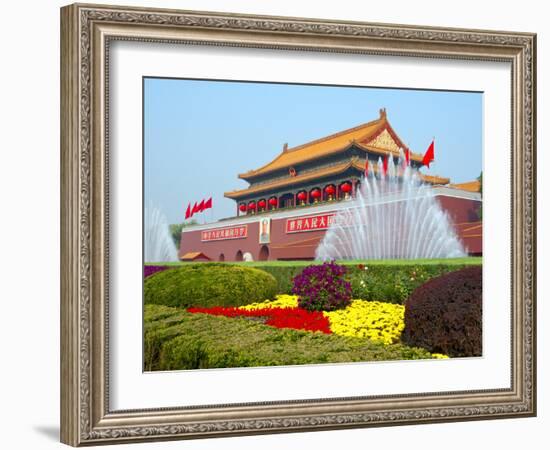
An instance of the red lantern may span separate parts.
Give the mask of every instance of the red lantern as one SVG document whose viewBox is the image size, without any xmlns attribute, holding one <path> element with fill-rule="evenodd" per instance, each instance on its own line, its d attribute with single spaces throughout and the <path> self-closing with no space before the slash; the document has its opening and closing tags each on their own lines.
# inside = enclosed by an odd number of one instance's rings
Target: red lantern
<svg viewBox="0 0 550 450">
<path fill-rule="evenodd" d="M 334 186 L 330 185 L 326 187 L 325 188 L 325 192 L 329 195 L 331 195 L 335 193 L 335 189 Z"/>
<path fill-rule="evenodd" d="M 315 189 L 311 191 L 311 197 L 315 198 L 313 199 L 318 199 L 321 195 L 321 193 L 319 189 Z"/>
<path fill-rule="evenodd" d="M 342 184 L 340 189 L 341 189 L 342 192 L 347 193 L 351 192 L 352 189 L 351 184 L 347 183 L 343 183 L 345 184 Z"/>
<path fill-rule="evenodd" d="M 239 210 L 242 212 L 246 212 L 247 208 L 248 207 L 244 204 L 242 204 L 239 206 Z"/>
<path fill-rule="evenodd" d="M 254 201 L 250 201 L 248 205 L 248 209 L 255 210 L 256 208 L 256 203 Z"/>
<path fill-rule="evenodd" d="M 262 200 L 258 201 L 258 206 L 261 208 L 265 208 L 266 206 L 266 202 L 263 198 Z"/>
<path fill-rule="evenodd" d="M 269 205 L 273 207 L 276 207 L 278 202 L 276 198 L 274 197 L 273 197 L 268 200 Z"/>
<path fill-rule="evenodd" d="M 307 197 L 306 193 L 304 191 L 300 191 L 302 192 L 299 192 L 297 196 L 298 200 L 303 201 L 305 201 Z"/>
</svg>

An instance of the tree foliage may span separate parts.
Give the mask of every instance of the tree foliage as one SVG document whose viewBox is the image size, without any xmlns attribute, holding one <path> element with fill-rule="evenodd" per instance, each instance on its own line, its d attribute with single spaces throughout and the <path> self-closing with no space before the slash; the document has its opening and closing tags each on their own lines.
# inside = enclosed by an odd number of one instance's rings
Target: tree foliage
<svg viewBox="0 0 550 450">
<path fill-rule="evenodd" d="M 170 224 L 169 227 L 170 233 L 175 244 L 177 249 L 180 249 L 181 233 L 183 228 L 193 225 L 197 224 L 197 220 L 190 220 L 192 221 L 176 224 Z"/>
</svg>

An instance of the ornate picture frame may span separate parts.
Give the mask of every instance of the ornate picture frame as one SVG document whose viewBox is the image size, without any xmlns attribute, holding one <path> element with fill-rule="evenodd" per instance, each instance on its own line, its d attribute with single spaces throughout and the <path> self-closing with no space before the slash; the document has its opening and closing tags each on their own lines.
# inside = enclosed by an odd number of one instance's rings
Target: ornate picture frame
<svg viewBox="0 0 550 450">
<path fill-rule="evenodd" d="M 61 441 L 72 446 L 284 432 L 295 432 L 375 426 L 534 416 L 536 412 L 536 184 L 536 35 L 528 33 L 439 28 L 218 13 L 75 4 L 61 8 Z M 110 407 L 109 360 L 109 184 L 109 72 L 110 45 L 116 41 L 156 42 L 161 44 L 204 45 L 229 47 L 458 60 L 507 62 L 511 67 L 511 227 L 511 333 L 510 384 L 509 388 L 390 395 L 195 406 L 114 410 Z"/>
</svg>

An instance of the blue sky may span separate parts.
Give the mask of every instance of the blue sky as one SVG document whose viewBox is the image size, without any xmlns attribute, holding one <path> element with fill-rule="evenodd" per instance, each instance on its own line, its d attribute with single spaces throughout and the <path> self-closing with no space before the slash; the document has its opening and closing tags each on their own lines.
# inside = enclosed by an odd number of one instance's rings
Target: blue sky
<svg viewBox="0 0 550 450">
<path fill-rule="evenodd" d="M 183 222 L 186 205 L 213 196 L 213 209 L 196 217 L 201 222 L 235 215 L 235 202 L 223 197 L 223 192 L 249 186 L 236 175 L 264 165 L 281 152 L 284 142 L 291 147 L 376 119 L 380 108 L 386 107 L 388 119 L 399 136 L 414 152 L 423 153 L 435 136 L 435 161 L 425 173 L 450 177 L 452 182 L 469 181 L 479 176 L 482 166 L 482 93 L 325 86 L 145 78 L 144 86 L 144 204 L 153 204 L 162 210 L 170 223 Z"/>
</svg>

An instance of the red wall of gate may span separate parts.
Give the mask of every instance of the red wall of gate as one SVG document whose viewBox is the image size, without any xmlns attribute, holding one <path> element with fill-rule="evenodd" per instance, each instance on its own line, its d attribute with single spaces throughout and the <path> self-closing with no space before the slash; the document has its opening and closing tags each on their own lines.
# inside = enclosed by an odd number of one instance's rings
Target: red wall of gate
<svg viewBox="0 0 550 450">
<path fill-rule="evenodd" d="M 223 221 L 217 223 L 212 228 L 183 231 L 179 253 L 180 257 L 190 252 L 202 252 L 214 261 L 239 261 L 245 253 L 250 253 L 254 261 L 263 260 L 288 260 L 313 259 L 315 255 L 315 250 L 327 230 L 318 230 L 287 233 L 286 227 L 287 221 L 286 217 L 271 220 L 271 229 L 270 242 L 266 244 L 260 244 L 259 227 L 260 218 L 268 216 L 259 215 L 256 221 L 250 222 L 231 220 L 225 225 Z M 456 197 L 449 197 L 441 195 L 437 197 L 443 208 L 447 211 L 459 237 L 463 242 L 469 254 L 482 255 L 482 223 L 479 218 L 480 201 Z M 204 232 L 214 232 L 243 226 L 246 225 L 246 237 L 219 238 L 215 237 L 211 240 L 205 240 Z M 302 218 L 322 215 L 321 213 L 313 214 L 304 211 Z"/>
</svg>

